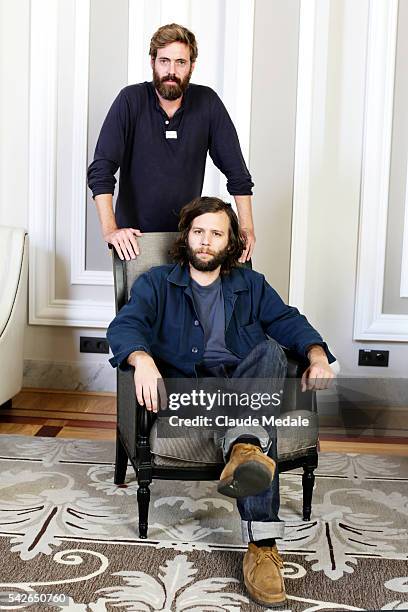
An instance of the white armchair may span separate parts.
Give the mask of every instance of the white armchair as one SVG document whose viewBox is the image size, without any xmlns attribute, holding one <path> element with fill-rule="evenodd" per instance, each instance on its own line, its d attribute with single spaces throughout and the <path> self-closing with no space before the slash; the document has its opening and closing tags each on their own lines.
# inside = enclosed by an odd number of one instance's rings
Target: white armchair
<svg viewBox="0 0 408 612">
<path fill-rule="evenodd" d="M 4 226 L 0 226 L 0 406 L 11 403 L 11 398 L 19 392 L 22 386 L 23 372 L 23 353 L 24 333 L 27 317 L 27 275 L 28 261 L 27 234 L 23 229 Z"/>
</svg>

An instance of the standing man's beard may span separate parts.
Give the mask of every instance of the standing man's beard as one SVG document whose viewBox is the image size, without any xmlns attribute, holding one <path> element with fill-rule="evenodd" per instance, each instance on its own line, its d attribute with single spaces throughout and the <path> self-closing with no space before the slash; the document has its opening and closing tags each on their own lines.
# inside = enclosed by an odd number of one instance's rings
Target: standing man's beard
<svg viewBox="0 0 408 612">
<path fill-rule="evenodd" d="M 189 263 L 197 270 L 203 272 L 210 272 L 215 270 L 216 268 L 224 263 L 228 256 L 228 247 L 222 250 L 214 253 L 212 250 L 202 248 L 193 250 L 190 246 L 187 245 L 187 255 Z M 208 252 L 213 255 L 212 259 L 207 260 L 203 260 L 198 257 L 197 253 L 201 252 Z"/>
<path fill-rule="evenodd" d="M 166 100 L 172 101 L 178 99 L 183 95 L 187 88 L 191 77 L 192 71 L 190 71 L 183 80 L 180 79 L 173 74 L 169 74 L 161 78 L 153 66 L 153 83 L 160 96 Z M 164 82 L 167 81 L 172 81 L 175 85 L 169 85 Z"/>
</svg>

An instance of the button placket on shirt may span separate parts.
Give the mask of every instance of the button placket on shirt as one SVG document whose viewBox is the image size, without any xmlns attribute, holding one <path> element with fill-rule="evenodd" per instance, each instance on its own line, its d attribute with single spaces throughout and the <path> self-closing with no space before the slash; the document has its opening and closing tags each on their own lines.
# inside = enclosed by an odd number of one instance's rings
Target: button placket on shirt
<svg viewBox="0 0 408 612">
<path fill-rule="evenodd" d="M 196 354 L 199 352 L 199 348 L 197 346 L 193 346 L 191 349 L 191 352 L 195 354 Z M 198 328 L 200 326 L 200 322 L 198 319 L 194 319 L 193 324 L 195 328 Z M 194 335 L 196 336 L 196 332 Z"/>
</svg>

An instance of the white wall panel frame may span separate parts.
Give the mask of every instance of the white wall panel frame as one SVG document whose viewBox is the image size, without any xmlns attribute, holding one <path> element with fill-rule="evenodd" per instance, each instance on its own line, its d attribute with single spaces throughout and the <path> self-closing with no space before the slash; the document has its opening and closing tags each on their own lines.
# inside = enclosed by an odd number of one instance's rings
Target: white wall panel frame
<svg viewBox="0 0 408 612">
<path fill-rule="evenodd" d="M 360 224 L 354 331 L 354 340 L 408 341 L 408 315 L 386 314 L 382 312 L 384 285 L 384 275 L 390 167 L 395 74 L 398 0 L 371 0 L 370 5 L 367 56 L 365 114 L 362 173 Z"/>
<path fill-rule="evenodd" d="M 75 34 L 74 80 L 73 103 L 73 132 L 72 181 L 73 196 L 71 207 L 72 212 L 71 233 L 71 284 L 96 285 L 113 285 L 113 276 L 111 272 L 90 270 L 86 269 L 86 208 L 87 162 L 88 114 L 89 68 L 90 1 L 91 0 L 75 0 Z"/>
<path fill-rule="evenodd" d="M 237 129 L 243 156 L 248 166 L 249 164 L 251 108 L 252 80 L 253 42 L 254 25 L 254 0 L 226 0 L 225 9 L 225 31 L 224 66 L 228 68 L 223 71 L 223 85 L 222 98 L 224 103 L 229 111 Z M 220 174 L 219 179 L 219 196 L 228 202 L 232 200 L 226 189 L 226 178 Z"/>
<path fill-rule="evenodd" d="M 57 72 L 56 61 L 57 31 L 55 27 L 57 16 L 57 4 L 52 1 L 33 0 L 31 10 L 30 102 L 30 132 L 29 153 L 30 161 L 29 184 L 29 237 L 30 241 L 29 258 L 30 270 L 29 279 L 30 323 L 40 322 L 40 318 L 49 308 L 50 296 L 54 294 L 55 264 L 55 206 L 56 124 L 56 80 Z"/>
<path fill-rule="evenodd" d="M 30 270 L 29 293 L 29 324 L 89 327 L 106 327 L 114 313 L 113 303 L 82 300 L 57 299 L 55 295 L 56 217 L 56 198 L 57 162 L 56 157 L 58 101 L 57 96 L 58 56 L 58 11 L 59 3 L 54 0 L 31 0 L 30 83 L 29 205 Z M 83 1 L 76 0 L 76 10 Z"/>
<path fill-rule="evenodd" d="M 304 307 L 307 257 L 308 231 L 308 220 L 310 212 L 310 179 L 313 173 L 312 160 L 312 133 L 315 142 L 318 137 L 323 138 L 325 119 L 326 80 L 328 49 L 328 36 L 330 3 L 317 0 L 301 0 L 300 7 L 297 95 L 294 177 L 293 196 L 289 299 L 289 303 L 294 304 L 302 311 Z"/>
<path fill-rule="evenodd" d="M 402 298 L 408 298 L 408 165 L 407 163 L 406 172 L 405 201 L 403 236 L 402 259 L 401 264 L 400 296 Z"/>
</svg>

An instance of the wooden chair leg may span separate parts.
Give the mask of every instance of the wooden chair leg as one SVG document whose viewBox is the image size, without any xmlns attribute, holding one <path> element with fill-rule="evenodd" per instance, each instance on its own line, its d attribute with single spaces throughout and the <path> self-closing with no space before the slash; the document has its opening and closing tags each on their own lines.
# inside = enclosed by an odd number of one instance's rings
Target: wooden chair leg
<svg viewBox="0 0 408 612">
<path fill-rule="evenodd" d="M 313 490 L 315 481 L 314 470 L 317 466 L 317 461 L 310 461 L 312 462 L 303 465 L 304 472 L 302 476 L 303 496 L 303 521 L 310 521 L 312 502 Z"/>
<path fill-rule="evenodd" d="M 115 462 L 114 483 L 118 485 L 124 484 L 127 469 L 128 459 L 127 453 L 125 447 L 122 442 L 119 434 L 117 431 L 116 440 L 116 458 Z"/>
<path fill-rule="evenodd" d="M 148 518 L 150 497 L 150 493 L 149 482 L 143 481 L 145 482 L 139 482 L 139 486 L 137 492 L 137 496 L 139 516 L 139 536 L 142 540 L 147 538 L 148 524 Z"/>
</svg>

